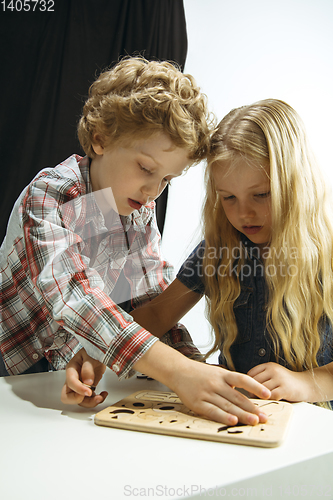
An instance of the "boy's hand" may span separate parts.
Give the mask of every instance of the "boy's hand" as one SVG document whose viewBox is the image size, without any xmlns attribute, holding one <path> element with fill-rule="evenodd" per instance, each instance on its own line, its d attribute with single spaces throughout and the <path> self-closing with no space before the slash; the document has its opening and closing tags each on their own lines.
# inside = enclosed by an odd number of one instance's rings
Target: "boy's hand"
<svg viewBox="0 0 333 500">
<path fill-rule="evenodd" d="M 187 358 L 175 350 L 165 345 L 161 342 L 155 342 L 151 348 L 134 364 L 134 369 L 148 375 L 164 384 L 177 394 L 184 404 L 194 412 L 206 418 L 228 425 L 235 425 L 239 422 L 252 425 L 267 421 L 267 417 L 252 401 L 234 388 L 241 388 L 263 399 L 269 399 L 270 391 L 252 378 L 247 375 L 227 370 L 218 366 L 214 366 Z"/>
<path fill-rule="evenodd" d="M 187 377 L 183 372 L 174 390 L 179 396 L 183 403 L 195 412 L 204 417 L 228 425 L 235 425 L 239 422 L 244 424 L 255 425 L 260 422 L 267 422 L 267 416 L 243 394 L 235 389 L 235 387 L 244 389 L 249 392 L 256 394 L 259 398 L 266 399 L 270 397 L 270 392 L 257 382 L 253 386 L 251 378 L 244 374 L 227 370 L 223 368 L 194 361 L 191 370 Z"/>
<path fill-rule="evenodd" d="M 294 372 L 274 362 L 269 362 L 258 365 L 250 370 L 247 374 L 265 386 L 271 391 L 271 395 L 270 399 L 277 400 L 281 400 L 281 399 L 292 402 L 310 401 L 308 396 L 311 384 L 314 382 L 313 377 L 309 377 L 309 371 L 299 372 Z"/>
<path fill-rule="evenodd" d="M 106 366 L 88 355 L 84 349 L 81 349 L 72 359 L 67 365 L 66 370 L 66 382 L 61 393 L 61 401 L 66 404 L 77 404 L 83 407 L 92 408 L 103 402 L 109 393 L 105 391 L 98 395 L 87 386 L 96 386 L 101 379 L 105 371 Z"/>
</svg>

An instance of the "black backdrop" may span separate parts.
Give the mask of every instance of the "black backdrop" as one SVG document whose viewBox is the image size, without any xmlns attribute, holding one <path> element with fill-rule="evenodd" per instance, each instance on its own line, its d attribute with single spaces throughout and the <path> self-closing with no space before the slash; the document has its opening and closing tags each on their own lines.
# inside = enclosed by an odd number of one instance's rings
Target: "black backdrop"
<svg viewBox="0 0 333 500">
<path fill-rule="evenodd" d="M 0 12 L 0 92 L 1 97 L 0 116 L 0 167 L 1 171 L 0 194 L 0 243 L 4 237 L 7 223 L 12 207 L 19 194 L 38 171 L 47 166 L 53 166 L 74 153 L 82 154 L 76 135 L 76 127 L 89 86 L 100 72 L 115 63 L 121 56 L 141 53 L 147 58 L 174 60 L 183 68 L 187 51 L 187 36 L 183 0 L 54 0 L 54 11 L 46 12 L 32 11 L 33 1 L 29 12 L 5 10 Z M 167 193 L 159 198 L 157 205 L 158 226 L 163 230 Z M 13 2 L 18 9 L 23 2 Z"/>
</svg>

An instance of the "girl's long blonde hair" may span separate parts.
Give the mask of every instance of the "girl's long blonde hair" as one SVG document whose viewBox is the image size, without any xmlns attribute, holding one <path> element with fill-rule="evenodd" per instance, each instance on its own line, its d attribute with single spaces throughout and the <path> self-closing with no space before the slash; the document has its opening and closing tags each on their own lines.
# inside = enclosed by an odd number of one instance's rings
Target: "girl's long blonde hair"
<svg viewBox="0 0 333 500">
<path fill-rule="evenodd" d="M 324 318 L 333 324 L 333 277 L 332 262 L 333 234 L 331 201 L 322 176 L 309 149 L 303 125 L 297 113 L 287 104 L 278 100 L 268 99 L 232 111 L 220 122 L 213 136 L 206 174 L 207 190 L 203 216 L 205 239 L 204 269 L 220 268 L 224 273 L 204 273 L 208 306 L 208 316 L 215 333 L 215 343 L 208 355 L 221 348 L 230 369 L 235 369 L 229 350 L 238 333 L 233 309 L 234 303 L 240 293 L 240 281 L 231 271 L 235 263 L 231 250 L 240 245 L 240 234 L 227 220 L 214 184 L 212 169 L 228 165 L 232 168 L 240 158 L 256 165 L 269 165 L 271 189 L 272 235 L 264 265 L 268 292 L 267 301 L 267 328 L 271 338 L 277 362 L 281 351 L 290 369 L 297 371 L 308 370 L 317 366 L 317 354 L 321 347 L 322 334 L 321 329 Z M 211 252 L 212 248 L 218 249 L 227 248 L 228 252 Z M 238 270 L 245 260 L 243 256 L 238 263 Z"/>
</svg>

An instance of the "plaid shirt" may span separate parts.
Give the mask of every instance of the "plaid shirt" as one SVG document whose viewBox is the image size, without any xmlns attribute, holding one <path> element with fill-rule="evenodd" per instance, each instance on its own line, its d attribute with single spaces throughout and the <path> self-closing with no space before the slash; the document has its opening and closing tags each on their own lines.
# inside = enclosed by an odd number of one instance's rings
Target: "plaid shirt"
<svg viewBox="0 0 333 500">
<path fill-rule="evenodd" d="M 10 218 L 6 237 L 0 249 L 0 281 L 1 293 L 0 316 L 0 337 L 2 357 L 10 374 L 21 374 L 44 356 L 57 369 L 63 369 L 76 352 L 84 346 L 89 355 L 109 366 L 121 379 L 134 373 L 132 366 L 158 339 L 135 322 L 119 303 L 129 301 L 132 309 L 153 298 L 167 287 L 172 278 L 173 268 L 160 257 L 160 238 L 155 219 L 154 202 L 124 218 L 113 212 L 113 218 L 107 225 L 92 193 L 89 175 L 89 159 L 73 155 L 55 168 L 44 169 L 38 174 L 17 200 Z M 177 324 L 162 340 L 192 358 L 200 356 L 185 328 Z"/>
</svg>

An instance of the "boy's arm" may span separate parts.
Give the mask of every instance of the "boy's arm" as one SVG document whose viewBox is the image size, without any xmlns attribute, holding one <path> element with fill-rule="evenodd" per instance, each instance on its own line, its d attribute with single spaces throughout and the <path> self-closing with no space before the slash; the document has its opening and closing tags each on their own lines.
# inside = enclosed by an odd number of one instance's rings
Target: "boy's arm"
<svg viewBox="0 0 333 500">
<path fill-rule="evenodd" d="M 188 359 L 177 351 L 165 345 L 161 342 L 157 342 L 133 364 L 134 369 L 142 372 L 165 384 L 172 390 L 177 393 L 184 404 L 197 413 L 225 424 L 234 425 L 238 422 L 250 424 L 256 424 L 259 420 L 264 422 L 266 418 L 250 400 L 234 389 L 234 387 L 242 388 L 262 398 L 267 398 L 270 394 L 263 386 L 248 376 Z M 177 278 L 164 293 L 135 312 L 135 320 L 157 336 L 161 336 L 172 324 L 183 316 L 200 298 L 199 294 L 190 291 Z M 92 391 L 81 383 L 96 383 L 93 366 L 83 374 L 78 373 L 77 355 L 68 366 L 66 376 L 66 383 L 62 392 L 62 401 L 69 404 L 78 403 L 84 406 L 93 407 L 103 401 L 105 392 L 98 396 L 94 395 L 90 398 Z"/>
<path fill-rule="evenodd" d="M 178 322 L 200 299 L 202 295 L 190 290 L 176 278 L 173 283 L 161 294 L 152 301 L 139 308 L 131 313 L 135 321 L 143 326 L 155 336 L 159 338 L 163 343 L 175 349 L 184 355 L 192 359 L 203 360 L 203 355 L 195 345 L 191 336 L 185 326 Z"/>
<path fill-rule="evenodd" d="M 155 202 L 152 202 L 149 206 L 143 207 L 142 219 L 139 226 L 140 230 L 134 230 L 135 225 L 128 231 L 127 235 L 129 247 L 129 252 L 127 260 L 124 267 L 124 273 L 126 277 L 131 285 L 132 295 L 131 297 L 133 310 L 152 300 L 166 289 L 174 279 L 174 268 L 169 262 L 163 259 L 161 251 L 161 236 L 156 221 Z M 135 218 L 133 222 L 137 222 Z"/>
<path fill-rule="evenodd" d="M 191 360 L 158 341 L 134 365 L 135 369 L 145 373 L 163 383 L 178 395 L 184 404 L 196 413 L 210 419 L 233 426 L 239 422 L 252 425 L 266 421 L 267 417 L 246 397 L 234 388 L 241 388 L 256 395 L 260 398 L 267 399 L 271 393 L 262 385 L 245 375 L 218 367 Z M 249 391 L 250 386 L 255 391 Z"/>
<path fill-rule="evenodd" d="M 135 321 L 155 336 L 160 338 L 169 330 L 201 299 L 202 295 L 189 289 L 176 278 L 166 290 L 152 301 L 146 303 L 131 313 Z"/>
<path fill-rule="evenodd" d="M 188 312 L 201 298 L 200 294 L 191 291 L 177 279 L 176 279 L 163 293 L 156 297 L 153 301 L 149 302 L 132 312 L 133 319 L 156 337 L 160 338 Z M 66 368 L 66 376 L 67 382 L 62 391 L 62 400 L 67 404 L 82 404 L 84 400 L 84 406 L 93 407 L 102 402 L 106 398 L 106 393 L 99 395 L 92 395 L 92 391 L 86 385 L 92 385 L 96 386 L 100 380 L 106 368 L 106 366 L 89 356 L 84 349 L 81 349 L 68 364 Z"/>
<path fill-rule="evenodd" d="M 161 294 L 151 301 L 132 312 L 133 319 L 156 337 L 160 338 L 188 312 L 200 299 L 201 295 L 190 290 L 178 280 L 176 278 L 173 283 Z M 93 407 L 100 403 L 105 399 L 106 395 L 101 400 L 101 395 L 92 395 L 92 391 L 85 386 L 92 385 L 96 386 L 100 380 L 106 368 L 106 366 L 89 356 L 84 349 L 81 349 L 68 364 L 66 368 L 66 376 L 67 382 L 62 391 L 62 400 L 67 404 L 82 404 L 84 400 L 84 406 Z"/>
<path fill-rule="evenodd" d="M 333 362 L 323 366 L 301 372 L 294 372 L 274 362 L 270 362 L 256 366 L 249 371 L 248 375 L 252 377 L 257 381 L 261 383 L 271 391 L 271 399 L 278 400 L 283 399 L 292 402 L 301 402 L 301 401 L 313 403 L 333 400 Z"/>
<path fill-rule="evenodd" d="M 163 331 L 160 328 L 158 333 L 153 331 L 154 326 L 150 323 L 139 321 L 139 315 L 141 321 L 141 313 L 137 313 L 141 308 L 164 292 L 171 282 L 173 275 L 173 266 L 163 259 L 161 252 L 160 243 L 161 237 L 156 222 L 154 208 L 153 206 L 144 207 L 143 221 L 145 215 L 147 216 L 146 225 L 141 232 L 136 231 L 133 238 L 133 231 L 129 231 L 128 238 L 130 249 L 129 257 L 125 265 L 124 270 L 125 275 L 131 284 L 132 294 L 132 306 L 134 310 L 131 314 L 136 322 L 142 325 L 149 331 L 158 337 L 164 343 L 193 359 L 202 359 L 202 355 L 195 345 L 189 333 L 185 327 L 177 322 L 187 310 L 169 321 L 167 329 Z M 192 292 L 184 287 L 184 293 L 191 294 L 189 309 L 199 300 L 200 295 Z M 166 309 L 166 317 L 170 317 L 170 310 Z M 159 304 L 156 309 L 161 313 Z M 154 314 L 156 308 L 150 312 Z M 160 313 L 159 323 L 161 319 Z"/>
<path fill-rule="evenodd" d="M 245 396 L 235 389 L 235 387 L 241 388 L 263 399 L 270 397 L 270 391 L 255 380 L 249 376 L 192 360 L 166 345 L 158 341 L 134 364 L 134 368 L 146 374 L 163 383 L 178 395 L 184 404 L 194 412 L 206 418 L 220 422 L 227 425 L 236 425 L 238 422 L 253 425 L 267 420 L 267 416 Z M 97 396 L 79 380 L 79 373 L 73 363 L 78 356 L 77 354 L 68 365 L 66 372 L 66 382 L 62 391 L 62 402 L 69 404 L 77 403 L 85 407 L 94 407 L 105 399 L 107 393 L 103 392 Z"/>
<path fill-rule="evenodd" d="M 132 317 L 113 301 L 99 271 L 90 260 L 89 245 L 95 236 L 102 237 L 94 226 L 96 217 L 92 195 L 80 195 L 78 186 L 70 179 L 65 180 L 47 173 L 30 185 L 22 204 L 23 224 L 27 257 L 26 268 L 40 300 L 40 317 L 47 317 L 54 342 L 47 352 L 48 360 L 60 370 L 71 359 L 73 352 L 70 348 L 74 340 L 84 347 L 88 354 L 111 368 L 121 380 L 133 374 L 132 364 L 158 340 L 135 322 Z M 98 256 L 103 259 L 102 265 L 109 265 L 108 250 Z M 117 241 L 117 230 L 114 239 L 113 234 L 109 237 Z M 45 351 L 41 349 L 40 356 L 45 355 Z M 67 202 L 63 204 L 65 194 Z M 87 224 L 88 217 L 92 220 Z M 118 226 L 122 228 L 120 220 Z"/>
</svg>

